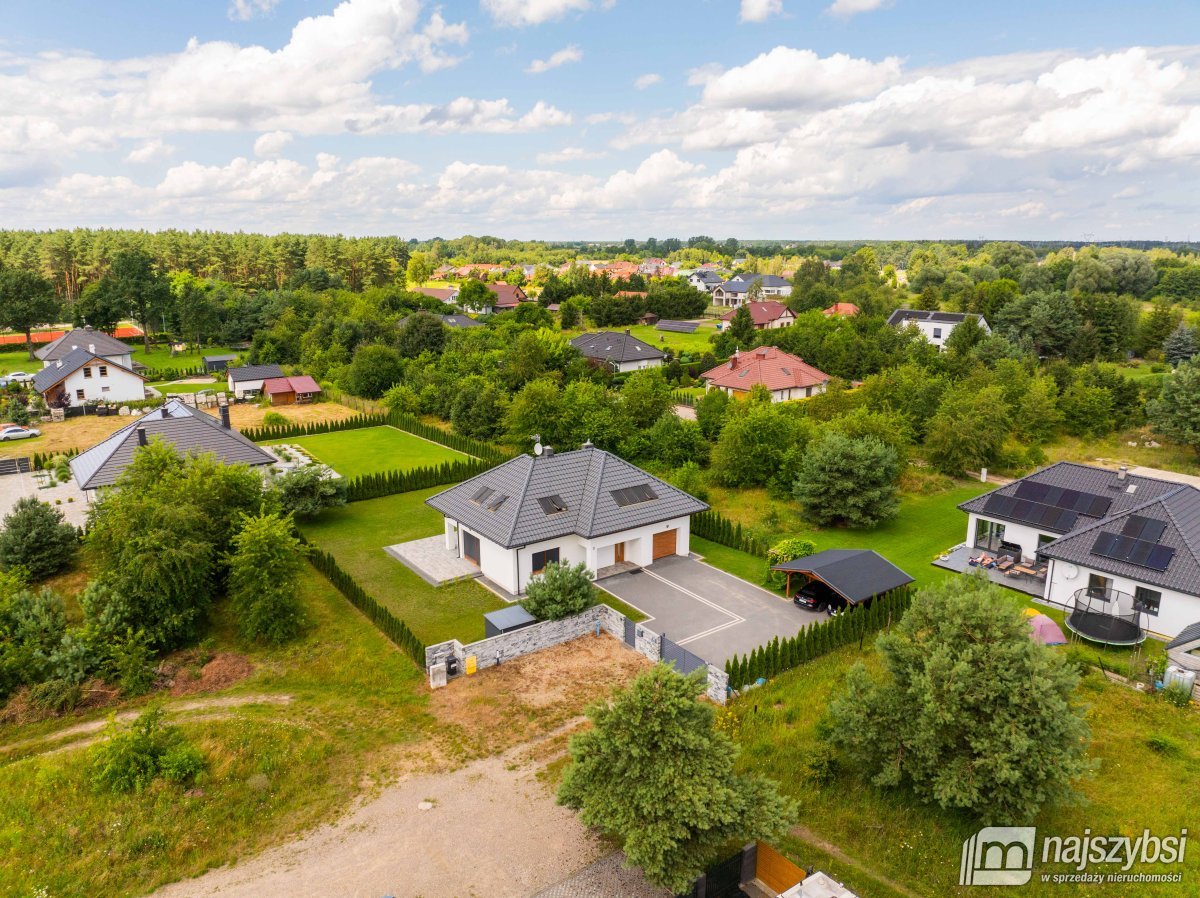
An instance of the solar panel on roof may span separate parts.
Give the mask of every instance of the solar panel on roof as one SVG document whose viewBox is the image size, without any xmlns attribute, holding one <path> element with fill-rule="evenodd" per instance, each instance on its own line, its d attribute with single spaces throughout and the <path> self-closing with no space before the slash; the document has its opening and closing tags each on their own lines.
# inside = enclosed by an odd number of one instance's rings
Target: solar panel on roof
<svg viewBox="0 0 1200 898">
<path fill-rule="evenodd" d="M 1109 511 L 1111 504 L 1110 498 L 1067 488 L 1057 487 L 1034 481 L 1023 481 L 1018 484 L 1015 494 L 1016 498 L 1029 500 L 1061 508 L 1066 508 L 1091 517 L 1104 517 Z"/>
<path fill-rule="evenodd" d="M 1131 515 L 1126 520 L 1121 533 L 1124 535 L 1154 543 L 1157 543 L 1165 531 L 1167 526 L 1165 522 L 1138 515 Z"/>
<path fill-rule="evenodd" d="M 657 495 L 647 483 L 635 486 L 612 490 L 611 494 L 619 507 L 623 507 L 657 499 Z"/>
<path fill-rule="evenodd" d="M 1101 531 L 1097 536 L 1092 549 L 1092 554 L 1162 572 L 1169 566 L 1176 549 L 1124 535 L 1105 531 Z"/>
<path fill-rule="evenodd" d="M 1030 500 L 995 493 L 988 497 L 983 510 L 985 514 L 1008 518 L 1032 526 L 1064 533 L 1074 528 L 1077 520 L 1077 513 L 1071 509 L 1061 508 Z"/>
</svg>

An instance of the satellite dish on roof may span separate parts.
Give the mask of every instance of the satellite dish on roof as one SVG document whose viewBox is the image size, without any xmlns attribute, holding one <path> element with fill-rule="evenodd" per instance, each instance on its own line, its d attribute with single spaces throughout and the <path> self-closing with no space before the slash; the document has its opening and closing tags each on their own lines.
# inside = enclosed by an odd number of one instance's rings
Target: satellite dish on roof
<svg viewBox="0 0 1200 898">
<path fill-rule="evenodd" d="M 540 434 L 536 434 L 531 437 L 534 441 L 533 451 L 535 456 L 540 456 L 544 453 L 544 448 L 542 444 Z"/>
</svg>

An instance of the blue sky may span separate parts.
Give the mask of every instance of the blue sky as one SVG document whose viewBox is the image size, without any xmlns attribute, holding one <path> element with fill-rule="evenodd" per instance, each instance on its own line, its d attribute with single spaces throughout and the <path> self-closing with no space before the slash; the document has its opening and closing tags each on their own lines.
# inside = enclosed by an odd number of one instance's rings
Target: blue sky
<svg viewBox="0 0 1200 898">
<path fill-rule="evenodd" d="M 432 4 L 411 0 L 197 0 L 193 2 L 11 2 L 0 41 L 0 210 L 5 226 L 125 226 L 392 233 L 419 237 L 487 233 L 519 238 L 609 238 L 705 234 L 781 238 L 1189 238 L 1200 147 L 1200 46 L 1180 44 L 1179 37 L 1200 34 L 1200 4 L 1091 2 L 972 4 L 910 0 L 654 0 L 485 0 Z"/>
</svg>

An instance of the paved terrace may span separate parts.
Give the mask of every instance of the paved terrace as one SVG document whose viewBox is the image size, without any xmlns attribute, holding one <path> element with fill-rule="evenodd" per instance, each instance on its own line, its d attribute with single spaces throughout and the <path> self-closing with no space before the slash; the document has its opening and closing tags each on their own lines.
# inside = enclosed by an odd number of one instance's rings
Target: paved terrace
<svg viewBox="0 0 1200 898">
<path fill-rule="evenodd" d="M 480 577 L 479 568 L 446 549 L 444 534 L 433 536 L 385 547 L 384 551 L 402 563 L 431 585 L 438 586 L 451 582 Z"/>
<path fill-rule="evenodd" d="M 1006 573 L 993 568 L 983 569 L 991 581 L 1004 587 L 1041 599 L 1044 595 L 1045 579 L 1018 573 Z M 982 569 L 969 565 L 969 559 L 983 553 L 984 549 L 975 549 L 962 545 L 932 562 L 934 566 L 959 573 Z"/>
</svg>

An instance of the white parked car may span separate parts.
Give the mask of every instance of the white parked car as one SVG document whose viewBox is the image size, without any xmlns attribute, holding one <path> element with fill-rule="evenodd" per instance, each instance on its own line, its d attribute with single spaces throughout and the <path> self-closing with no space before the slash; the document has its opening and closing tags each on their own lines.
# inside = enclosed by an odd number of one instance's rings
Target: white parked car
<svg viewBox="0 0 1200 898">
<path fill-rule="evenodd" d="M 0 430 L 0 441 L 5 441 L 22 439 L 40 436 L 40 430 L 33 428 L 29 428 L 18 425 L 5 425 Z"/>
<path fill-rule="evenodd" d="M 19 372 L 13 372 L 7 375 L 8 379 L 13 382 L 22 383 L 32 381 L 34 375 L 24 372 L 17 371 Z"/>
</svg>

